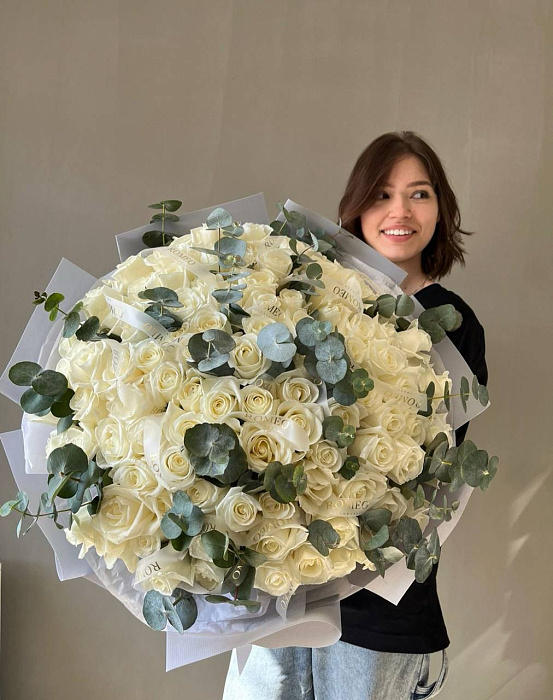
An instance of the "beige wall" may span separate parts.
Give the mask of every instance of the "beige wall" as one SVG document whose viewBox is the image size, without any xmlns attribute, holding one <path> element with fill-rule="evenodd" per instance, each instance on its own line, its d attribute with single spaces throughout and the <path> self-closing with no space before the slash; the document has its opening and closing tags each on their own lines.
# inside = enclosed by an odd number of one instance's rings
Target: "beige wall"
<svg viewBox="0 0 553 700">
<path fill-rule="evenodd" d="M 1 143 L 0 174 L 2 321 L 1 367 L 5 367 L 30 314 L 33 290 L 43 288 L 63 255 L 98 277 L 114 267 L 117 258 L 113 234 L 147 223 L 147 204 L 165 198 L 181 198 L 185 212 L 264 190 L 271 214 L 288 197 L 333 219 L 354 158 L 377 134 L 396 129 L 413 129 L 429 140 L 441 156 L 459 199 L 465 227 L 479 233 L 467 240 L 468 264 L 442 282 L 472 305 L 486 330 L 492 407 L 470 425 L 469 437 L 500 459 L 500 471 L 488 493 L 474 492 L 462 522 L 445 545 L 438 584 L 450 637 L 451 677 L 441 695 L 445 700 L 545 700 L 552 697 L 551 508 L 551 454 L 552 334 L 551 293 L 546 278 L 552 262 L 553 180 L 553 11 L 548 0 L 401 0 L 205 0 L 114 1 L 4 0 L 0 6 L 1 98 Z M 79 686 L 81 699 L 217 699 L 222 691 L 229 654 L 164 674 L 164 637 L 149 630 L 104 591 L 85 580 L 58 582 L 52 552 L 38 529 L 17 542 L 14 518 L 0 521 L 2 570 L 2 671 L 4 700 L 38 700 L 70 696 L 68 688 Z M 22 412 L 2 396 L 1 430 L 17 429 Z M 14 482 L 1 454 L 0 501 L 13 496 Z"/>
</svg>

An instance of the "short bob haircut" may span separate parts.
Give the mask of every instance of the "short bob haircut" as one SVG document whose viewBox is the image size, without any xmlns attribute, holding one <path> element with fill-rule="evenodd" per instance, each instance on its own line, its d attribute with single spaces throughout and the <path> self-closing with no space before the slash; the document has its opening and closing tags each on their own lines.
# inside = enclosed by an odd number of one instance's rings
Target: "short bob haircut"
<svg viewBox="0 0 553 700">
<path fill-rule="evenodd" d="M 426 168 L 438 201 L 439 217 L 433 237 L 422 252 L 421 259 L 422 271 L 431 279 L 436 280 L 448 275 L 456 261 L 465 267 L 464 250 L 461 234 L 472 236 L 474 232 L 465 231 L 460 228 L 461 219 L 456 197 L 449 183 L 440 159 L 432 148 L 419 136 L 412 131 L 387 132 L 373 140 L 360 155 L 352 170 L 339 205 L 338 214 L 342 227 L 364 241 L 361 225 L 360 215 L 376 202 L 377 197 L 396 162 L 406 156 L 413 155 L 417 156 Z"/>
</svg>

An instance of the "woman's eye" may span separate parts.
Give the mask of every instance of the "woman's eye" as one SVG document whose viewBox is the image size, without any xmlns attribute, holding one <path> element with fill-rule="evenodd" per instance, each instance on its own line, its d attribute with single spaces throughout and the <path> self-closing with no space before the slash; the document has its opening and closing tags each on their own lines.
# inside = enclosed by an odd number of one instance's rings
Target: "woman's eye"
<svg viewBox="0 0 553 700">
<path fill-rule="evenodd" d="M 426 191 L 422 190 L 423 191 L 418 191 L 413 194 L 413 196 L 417 195 L 418 194 L 425 195 L 421 198 L 429 198 L 430 194 Z M 388 197 L 388 194 L 382 190 L 377 197 L 377 199 L 381 199 L 384 198 L 379 195 L 382 195 Z"/>
</svg>

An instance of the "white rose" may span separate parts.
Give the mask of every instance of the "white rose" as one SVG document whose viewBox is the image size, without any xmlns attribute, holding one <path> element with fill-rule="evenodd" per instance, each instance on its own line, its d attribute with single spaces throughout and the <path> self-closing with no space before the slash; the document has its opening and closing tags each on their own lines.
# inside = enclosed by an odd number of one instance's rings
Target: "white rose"
<svg viewBox="0 0 553 700">
<path fill-rule="evenodd" d="M 242 487 L 236 486 L 230 488 L 226 494 L 216 507 L 216 515 L 222 519 L 229 530 L 233 532 L 240 532 L 248 530 L 254 526 L 261 518 L 260 514 L 261 508 L 257 499 L 250 495 L 243 492 Z"/>
<path fill-rule="evenodd" d="M 160 481 L 171 491 L 182 490 L 194 483 L 196 476 L 193 468 L 188 458 L 180 447 L 173 445 L 161 451 L 160 456 L 159 465 L 160 469 L 159 476 Z"/>
<path fill-rule="evenodd" d="M 354 426 L 355 428 L 359 428 L 362 419 L 366 417 L 368 413 L 367 409 L 363 405 L 358 402 L 349 406 L 344 406 L 338 403 L 335 399 L 332 398 L 328 400 L 328 404 L 330 415 L 336 415 L 341 417 L 345 424 Z"/>
<path fill-rule="evenodd" d="M 357 544 L 352 547 L 348 546 L 341 546 L 330 550 L 329 553 L 330 566 L 332 571 L 332 579 L 344 577 L 355 570 L 358 560 L 359 548 Z"/>
<path fill-rule="evenodd" d="M 167 410 L 164 415 L 162 426 L 162 432 L 169 444 L 179 446 L 184 445 L 184 435 L 188 429 L 202 422 L 201 416 L 194 412 L 190 411 L 184 411 L 172 402 L 168 404 Z"/>
<path fill-rule="evenodd" d="M 243 319 L 242 325 L 245 333 L 257 336 L 262 328 L 269 324 L 274 322 L 273 319 L 262 315 L 254 314 L 254 315 Z"/>
<path fill-rule="evenodd" d="M 119 544 L 133 537 L 155 534 L 159 527 L 159 520 L 155 513 L 148 508 L 143 500 L 130 490 L 117 485 L 113 484 L 104 488 L 99 511 L 96 517 L 97 527 L 107 539 L 114 543 Z"/>
<path fill-rule="evenodd" d="M 368 344 L 368 359 L 371 369 L 369 375 L 373 374 L 379 378 L 383 376 L 390 375 L 395 376 L 400 375 L 407 366 L 407 360 L 404 352 L 398 348 L 393 346 L 388 339 L 384 340 L 374 340 Z"/>
<path fill-rule="evenodd" d="M 397 461 L 398 453 L 398 448 L 397 441 L 392 439 L 385 429 L 379 426 L 368 428 L 364 428 L 357 430 L 354 442 L 349 449 L 350 453 L 366 461 L 376 469 L 385 474 L 391 471 Z"/>
<path fill-rule="evenodd" d="M 300 584 L 307 584 L 307 585 L 324 583 L 329 580 L 332 572 L 328 558 L 320 554 L 310 542 L 304 542 L 291 552 L 289 559 L 296 569 L 296 576 Z"/>
<path fill-rule="evenodd" d="M 398 447 L 396 453 L 396 462 L 393 467 L 388 473 L 391 478 L 398 484 L 402 484 L 415 478 L 422 472 L 426 452 L 409 436 L 405 435 L 396 440 Z"/>
<path fill-rule="evenodd" d="M 278 397 L 284 401 L 291 400 L 302 403 L 312 403 L 316 401 L 319 396 L 319 388 L 313 382 L 304 377 L 290 376 L 290 373 L 284 373 L 275 379 L 275 384 Z"/>
<path fill-rule="evenodd" d="M 416 357 L 424 360 L 426 356 L 421 354 L 423 352 L 429 352 L 432 346 L 432 342 L 429 334 L 418 327 L 418 319 L 415 319 L 409 328 L 403 331 L 396 333 L 395 340 L 398 345 L 407 357 Z"/>
<path fill-rule="evenodd" d="M 110 417 L 120 422 L 126 422 L 130 421 L 134 418 L 143 417 L 151 414 L 162 408 L 165 408 L 166 402 L 161 396 L 153 397 L 151 392 L 147 391 L 142 381 L 135 384 L 118 383 L 115 387 L 106 405 L 110 415 Z"/>
<path fill-rule="evenodd" d="M 207 223 L 203 222 L 201 226 L 190 229 L 190 240 L 186 243 L 193 246 L 208 248 L 212 248 L 214 244 L 218 239 L 219 233 L 217 229 L 207 229 Z"/>
<path fill-rule="evenodd" d="M 183 379 L 184 374 L 182 364 L 170 361 L 166 361 L 159 364 L 146 378 L 145 384 L 150 394 L 157 405 L 165 404 L 169 402 L 178 389 Z"/>
<path fill-rule="evenodd" d="M 262 510 L 264 519 L 283 519 L 293 518 L 296 514 L 296 509 L 294 503 L 281 503 L 273 499 L 269 493 L 265 491 L 258 494 L 258 500 Z"/>
<path fill-rule="evenodd" d="M 300 584 L 294 580 L 294 576 L 295 572 L 288 561 L 274 563 L 268 561 L 257 567 L 256 566 L 254 584 L 255 588 L 266 592 L 274 596 L 279 596 L 294 592 Z"/>
<path fill-rule="evenodd" d="M 321 405 L 314 403 L 302 403 L 292 400 L 287 400 L 279 404 L 277 411 L 278 415 L 296 422 L 307 434 L 310 445 L 321 439 L 322 433 L 322 422 L 324 419 L 324 413 Z"/>
<path fill-rule="evenodd" d="M 224 377 L 224 378 L 213 380 L 204 380 L 203 385 L 203 390 L 204 394 L 200 400 L 200 412 L 207 422 L 220 422 L 231 413 L 239 409 L 240 401 L 240 385 L 238 380 L 233 377 Z"/>
<path fill-rule="evenodd" d="M 308 531 L 306 527 L 299 524 L 292 524 L 289 526 L 279 527 L 261 535 L 258 540 L 251 545 L 251 548 L 264 555 L 270 560 L 277 560 L 282 561 L 294 549 L 307 540 L 308 535 Z"/>
<path fill-rule="evenodd" d="M 304 460 L 304 471 L 307 481 L 307 485 L 304 493 L 298 496 L 298 500 L 302 509 L 307 513 L 314 515 L 324 512 L 327 508 L 326 504 L 333 494 L 333 488 L 337 482 L 337 477 L 328 469 L 322 468 L 307 460 Z"/>
<path fill-rule="evenodd" d="M 130 491 L 132 491 L 142 496 L 147 494 L 152 495 L 160 490 L 160 486 L 154 474 L 146 462 L 139 460 L 134 460 L 120 464 L 110 471 L 110 475 L 114 483 Z"/>
<path fill-rule="evenodd" d="M 186 412 L 199 412 L 200 408 L 200 399 L 203 394 L 202 385 L 202 377 L 193 369 L 189 369 L 186 373 L 185 377 L 173 397 L 172 401 L 178 405 Z"/>
<path fill-rule="evenodd" d="M 274 398 L 270 391 L 254 384 L 243 387 L 240 391 L 240 410 L 257 415 L 266 415 L 272 413 L 274 402 Z"/>
<path fill-rule="evenodd" d="M 444 432 L 448 437 L 448 441 L 451 447 L 453 444 L 453 428 L 447 421 L 447 413 L 435 413 L 429 418 L 423 416 L 422 423 L 425 429 L 425 433 L 424 442 L 425 446 L 429 445 L 439 432 Z M 419 435 L 413 437 L 417 443 Z"/>
<path fill-rule="evenodd" d="M 281 248 L 277 249 L 272 248 L 265 250 L 259 249 L 257 257 L 257 265 L 262 268 L 266 268 L 273 272 L 280 280 L 285 277 L 290 273 L 292 266 L 291 254 L 286 250 Z"/>
<path fill-rule="evenodd" d="M 358 517 L 354 516 L 347 517 L 341 516 L 336 516 L 326 519 L 329 523 L 338 534 L 340 538 L 339 543 L 339 547 L 342 548 L 348 544 L 352 543 L 359 547 L 359 522 Z"/>
<path fill-rule="evenodd" d="M 335 473 L 341 468 L 344 460 L 337 446 L 326 440 L 322 440 L 314 444 L 309 451 L 306 456 L 310 460 L 318 467 L 323 468 Z"/>
<path fill-rule="evenodd" d="M 110 279 L 111 287 L 122 294 L 126 294 L 128 286 L 139 281 L 151 274 L 152 269 L 140 255 L 132 255 L 124 261 L 118 264 Z"/>
<path fill-rule="evenodd" d="M 148 338 L 139 342 L 132 346 L 131 355 L 133 364 L 137 367 L 144 373 L 149 373 L 165 359 L 165 349 L 152 339 Z"/>
<path fill-rule="evenodd" d="M 361 466 L 351 479 L 340 478 L 333 483 L 333 497 L 326 501 L 321 512 L 325 514 L 325 519 L 334 515 L 347 516 L 357 515 L 365 511 L 386 492 L 388 485 L 386 477 L 378 471 L 368 466 Z"/>
<path fill-rule="evenodd" d="M 279 298 L 281 302 L 281 307 L 286 310 L 297 310 L 305 307 L 305 300 L 303 294 L 299 290 L 287 289 L 282 289 L 279 293 Z"/>
<path fill-rule="evenodd" d="M 273 461 L 279 461 L 284 464 L 292 462 L 293 452 L 293 448 L 289 443 L 276 433 L 271 432 L 269 428 L 261 427 L 253 422 L 246 422 L 242 427 L 240 438 L 241 444 L 247 455 L 250 468 L 254 471 L 259 473 L 264 471 L 269 463 Z"/>
<path fill-rule="evenodd" d="M 108 412 L 105 400 L 99 395 L 89 386 L 77 386 L 74 394 L 70 401 L 70 407 L 75 412 L 73 419 L 80 422 L 85 420 L 87 424 L 95 427 L 101 419 L 108 416 Z"/>
<path fill-rule="evenodd" d="M 47 441 L 45 450 L 47 455 L 55 449 L 66 445 L 70 443 L 74 444 L 81 448 L 87 455 L 90 459 L 95 453 L 98 447 L 94 429 L 84 425 L 80 427 L 73 425 L 63 432 L 58 434 L 53 430 Z"/>
<path fill-rule="evenodd" d="M 247 379 L 251 379 L 266 372 L 271 365 L 271 361 L 263 355 L 257 344 L 255 335 L 246 334 L 234 338 L 237 346 L 231 351 L 229 364 L 235 368 L 236 373 L 240 378 Z"/>
<path fill-rule="evenodd" d="M 198 478 L 188 487 L 184 489 L 187 494 L 190 498 L 194 505 L 196 505 L 205 513 L 214 513 L 218 504 L 224 497 L 227 492 L 229 487 L 219 487 L 201 478 Z"/>
<path fill-rule="evenodd" d="M 142 535 L 129 540 L 129 544 L 133 552 L 138 558 L 142 559 L 152 554 L 161 548 L 161 539 L 158 533 L 151 535 Z"/>
<path fill-rule="evenodd" d="M 272 232 L 271 225 L 246 222 L 242 224 L 243 232 L 240 238 L 245 241 L 261 241 L 269 237 Z"/>
<path fill-rule="evenodd" d="M 193 584 L 193 575 L 191 558 L 187 552 L 179 552 L 168 546 L 142 560 L 136 572 L 133 586 L 144 591 L 155 590 L 164 595 L 170 595 L 178 586 L 186 589 Z"/>
<path fill-rule="evenodd" d="M 98 460 L 98 464 L 102 466 L 105 464 L 116 465 L 120 462 L 131 459 L 133 454 L 130 442 L 127 433 L 126 426 L 112 417 L 109 417 L 101 420 L 95 430 L 95 437 L 97 445 L 101 453 Z"/>
<path fill-rule="evenodd" d="M 189 331 L 196 333 L 203 332 L 210 329 L 218 329 L 223 330 L 227 328 L 228 324 L 228 320 L 225 315 L 213 307 L 207 306 L 199 310 L 196 313 L 190 320 Z"/>
<path fill-rule="evenodd" d="M 405 513 L 407 509 L 408 501 L 401 493 L 400 489 L 397 487 L 392 487 L 378 500 L 371 507 L 375 509 L 380 508 L 385 508 L 392 513 L 392 521 L 398 521 Z"/>
<path fill-rule="evenodd" d="M 192 567 L 194 578 L 194 584 L 199 586 L 204 590 L 214 592 L 222 583 L 227 570 L 221 568 L 208 561 L 193 559 L 192 562 Z"/>
<path fill-rule="evenodd" d="M 74 389 L 79 386 L 87 386 L 92 388 L 97 392 L 107 389 L 115 377 L 112 364 L 112 350 L 107 341 L 101 341 L 91 342 L 79 341 L 79 345 L 75 349 L 70 359 L 70 366 L 66 375 L 70 386 Z"/>
</svg>

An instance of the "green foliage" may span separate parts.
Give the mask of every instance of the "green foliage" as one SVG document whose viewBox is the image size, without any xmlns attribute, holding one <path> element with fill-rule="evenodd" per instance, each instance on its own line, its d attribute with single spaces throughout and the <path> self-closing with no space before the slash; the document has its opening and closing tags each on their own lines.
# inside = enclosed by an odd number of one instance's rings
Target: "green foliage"
<svg viewBox="0 0 553 700">
<path fill-rule="evenodd" d="M 281 323 L 270 323 L 262 328 L 258 334 L 257 339 L 257 343 L 264 356 L 273 361 L 285 364 L 290 363 L 296 353 L 296 348 L 291 334 L 286 326 Z"/>
<path fill-rule="evenodd" d="M 424 310 L 420 315 L 418 319 L 419 328 L 425 331 L 429 334 L 433 344 L 438 343 L 446 336 L 446 332 L 450 332 L 460 327 L 462 322 L 462 314 L 451 304 L 446 304 Z"/>
<path fill-rule="evenodd" d="M 231 427 L 224 423 L 217 424 L 201 423 L 187 429 L 184 438 L 184 444 L 189 454 L 191 463 L 197 474 L 215 479 L 218 483 L 227 484 L 236 482 L 247 469 L 247 458 L 235 432 Z"/>
<path fill-rule="evenodd" d="M 277 461 L 273 461 L 267 465 L 267 467 L 263 473 L 263 487 L 271 496 L 276 501 L 282 503 L 289 503 L 294 501 L 298 496 L 305 492 L 307 485 L 307 481 L 302 463 L 294 464 L 283 464 Z"/>
<path fill-rule="evenodd" d="M 197 333 L 191 336 L 188 343 L 188 348 L 192 358 L 189 364 L 195 367 L 201 372 L 218 376 L 228 375 L 232 375 L 234 371 L 228 363 L 230 356 L 230 352 L 235 348 L 236 344 L 231 335 L 221 330 L 215 329 L 210 329 L 201 333 Z"/>
<path fill-rule="evenodd" d="M 324 556 L 328 556 L 330 549 L 336 548 L 339 545 L 340 539 L 339 535 L 329 522 L 317 519 L 312 521 L 308 526 L 308 541 Z"/>
<path fill-rule="evenodd" d="M 150 316 L 170 332 L 174 332 L 182 327 L 182 320 L 166 309 L 171 308 L 179 308 L 183 306 L 178 300 L 177 292 L 165 287 L 157 287 L 144 290 L 138 293 L 139 298 L 147 299 L 155 302 L 144 309 L 144 312 Z"/>
<path fill-rule="evenodd" d="M 322 423 L 324 438 L 337 443 L 339 447 L 347 447 L 354 443 L 356 431 L 355 427 L 344 423 L 342 417 L 338 416 L 327 416 Z"/>
<path fill-rule="evenodd" d="M 172 541 L 175 549 L 182 551 L 188 547 L 192 539 L 192 537 L 200 533 L 204 522 L 204 514 L 198 506 L 194 505 L 187 494 L 183 491 L 176 491 L 173 495 L 173 503 L 171 508 L 164 515 L 161 521 L 161 529 L 164 535 Z M 183 539 L 182 535 L 186 535 Z"/>
<path fill-rule="evenodd" d="M 143 602 L 143 616 L 148 625 L 153 629 L 160 631 L 165 630 L 168 621 L 181 635 L 194 624 L 197 618 L 197 604 L 192 594 L 177 587 L 170 596 L 163 595 L 157 591 L 151 590 L 146 593 Z"/>
<path fill-rule="evenodd" d="M 161 221 L 161 229 L 155 229 L 145 232 L 142 237 L 143 243 L 149 248 L 168 246 L 175 237 L 175 236 L 165 231 L 165 226 L 166 222 L 175 222 L 179 220 L 179 217 L 173 213 L 179 209 L 182 204 L 180 200 L 164 200 L 147 206 L 156 210 L 161 210 L 161 213 L 155 214 L 151 218 L 150 223 Z"/>
<path fill-rule="evenodd" d="M 358 457 L 353 455 L 349 455 L 343 464 L 339 471 L 340 475 L 344 478 L 349 480 L 349 479 L 353 478 L 359 469 L 360 465 Z"/>
</svg>

